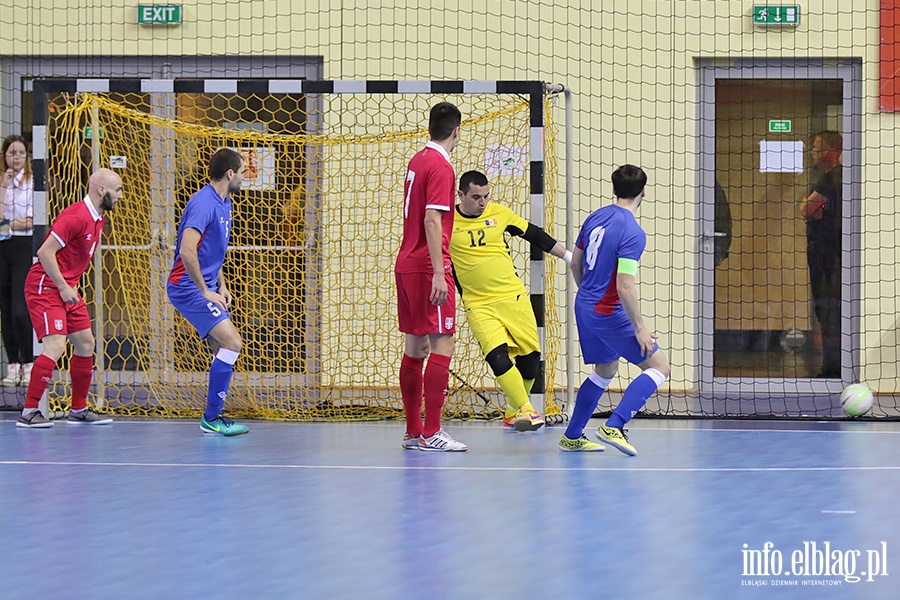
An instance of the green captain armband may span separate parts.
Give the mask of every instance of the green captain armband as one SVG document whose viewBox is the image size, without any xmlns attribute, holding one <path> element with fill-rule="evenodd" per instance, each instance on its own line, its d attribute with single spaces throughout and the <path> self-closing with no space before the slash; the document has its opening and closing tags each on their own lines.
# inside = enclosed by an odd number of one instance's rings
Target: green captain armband
<svg viewBox="0 0 900 600">
<path fill-rule="evenodd" d="M 617 272 L 622 274 L 626 274 L 634 276 L 636 275 L 638 268 L 638 261 L 628 258 L 619 258 L 617 265 Z"/>
</svg>

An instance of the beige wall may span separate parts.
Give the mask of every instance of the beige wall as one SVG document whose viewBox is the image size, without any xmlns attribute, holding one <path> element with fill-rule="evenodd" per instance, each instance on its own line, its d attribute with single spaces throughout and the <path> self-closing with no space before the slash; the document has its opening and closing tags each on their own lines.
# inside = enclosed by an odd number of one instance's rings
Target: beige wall
<svg viewBox="0 0 900 600">
<path fill-rule="evenodd" d="M 699 58 L 857 57 L 864 65 L 863 167 L 864 227 L 863 319 L 864 379 L 883 391 L 894 391 L 897 378 L 895 274 L 897 265 L 895 183 L 900 175 L 895 168 L 896 117 L 878 110 L 879 1 L 818 0 L 801 3 L 803 19 L 796 29 L 758 29 L 750 24 L 751 3 L 744 0 L 663 0 L 445 1 L 346 0 L 338 4 L 297 0 L 184 1 L 185 24 L 175 27 L 140 27 L 133 24 L 135 7 L 102 0 L 40 0 L 27 5 L 0 0 L 9 33 L 0 38 L 0 55 L 148 55 L 239 54 L 324 57 L 325 79 L 538 79 L 565 84 L 575 92 L 576 190 L 579 223 L 589 211 L 609 201 L 608 173 L 618 164 L 633 161 L 650 172 L 650 196 L 639 217 L 651 237 L 639 277 L 644 311 L 673 362 L 672 390 L 697 387 L 697 300 L 699 275 L 696 266 L 697 95 L 695 61 Z"/>
</svg>

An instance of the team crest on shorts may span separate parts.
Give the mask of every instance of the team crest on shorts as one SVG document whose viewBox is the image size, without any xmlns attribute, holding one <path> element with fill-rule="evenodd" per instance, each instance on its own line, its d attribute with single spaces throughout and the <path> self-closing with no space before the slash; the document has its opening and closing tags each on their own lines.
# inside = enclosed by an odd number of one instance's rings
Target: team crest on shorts
<svg viewBox="0 0 900 600">
<path fill-rule="evenodd" d="M 56 330 L 61 331 L 63 327 L 63 320 L 61 319 L 58 319 L 54 320 L 54 326 Z"/>
<path fill-rule="evenodd" d="M 451 329 L 453 328 L 454 318 L 452 317 L 446 317 L 445 320 L 445 326 L 444 324 L 445 329 Z"/>
</svg>

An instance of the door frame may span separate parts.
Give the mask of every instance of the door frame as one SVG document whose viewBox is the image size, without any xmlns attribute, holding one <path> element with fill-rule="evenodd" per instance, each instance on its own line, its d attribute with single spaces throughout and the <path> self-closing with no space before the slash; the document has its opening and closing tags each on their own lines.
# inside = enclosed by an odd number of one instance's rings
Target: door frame
<svg viewBox="0 0 900 600">
<path fill-rule="evenodd" d="M 841 391 L 846 384 L 858 380 L 860 372 L 860 265 L 853 263 L 861 255 L 857 251 L 861 246 L 861 190 L 863 87 L 862 61 L 858 59 L 701 59 L 697 61 L 698 93 L 698 134 L 697 207 L 698 266 L 700 277 L 699 303 L 700 333 L 698 342 L 699 386 L 701 392 L 738 394 L 742 396 L 799 394 L 828 395 Z M 713 251 L 714 217 L 715 146 L 715 84 L 718 79 L 827 79 L 843 81 L 843 112 L 841 130 L 844 141 L 842 230 L 845 236 L 842 251 L 841 347 L 842 353 L 841 379 L 722 377 L 714 377 L 713 360 L 715 282 Z"/>
</svg>

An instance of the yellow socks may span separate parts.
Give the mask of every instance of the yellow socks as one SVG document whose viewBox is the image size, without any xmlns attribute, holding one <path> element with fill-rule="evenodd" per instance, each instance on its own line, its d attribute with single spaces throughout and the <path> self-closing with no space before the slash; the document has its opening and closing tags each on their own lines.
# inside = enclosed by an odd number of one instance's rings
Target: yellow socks
<svg viewBox="0 0 900 600">
<path fill-rule="evenodd" d="M 498 383 L 508 397 L 508 402 L 507 413 L 516 412 L 529 402 L 528 392 L 521 375 L 517 368 L 513 367 L 505 373 L 497 378 Z M 506 415 L 511 417 L 511 414 Z"/>
</svg>

